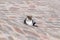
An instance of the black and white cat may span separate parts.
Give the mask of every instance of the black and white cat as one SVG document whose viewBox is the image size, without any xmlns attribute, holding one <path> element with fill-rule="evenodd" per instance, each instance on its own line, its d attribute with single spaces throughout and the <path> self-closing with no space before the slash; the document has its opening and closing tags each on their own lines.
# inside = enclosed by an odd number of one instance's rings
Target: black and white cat
<svg viewBox="0 0 60 40">
<path fill-rule="evenodd" d="M 32 19 L 32 16 L 27 16 L 24 21 L 24 25 L 25 24 L 32 26 L 39 27 L 35 24 L 37 23 Z"/>
</svg>

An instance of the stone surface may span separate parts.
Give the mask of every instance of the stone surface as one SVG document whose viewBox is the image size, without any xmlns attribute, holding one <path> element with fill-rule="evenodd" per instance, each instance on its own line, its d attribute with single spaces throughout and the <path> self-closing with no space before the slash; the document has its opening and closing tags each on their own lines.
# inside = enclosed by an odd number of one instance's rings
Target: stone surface
<svg viewBox="0 0 60 40">
<path fill-rule="evenodd" d="M 0 40 L 60 40 L 60 0 L 0 0 Z M 38 27 L 29 26 L 24 24 L 23 22 L 27 15 L 32 15 L 34 20 L 37 22 Z"/>
</svg>

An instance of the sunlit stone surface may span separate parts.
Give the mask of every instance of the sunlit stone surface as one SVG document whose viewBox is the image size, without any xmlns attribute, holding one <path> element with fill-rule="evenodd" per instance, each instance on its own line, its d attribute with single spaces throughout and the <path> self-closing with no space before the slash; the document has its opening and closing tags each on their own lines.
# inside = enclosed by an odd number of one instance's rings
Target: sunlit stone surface
<svg viewBox="0 0 60 40">
<path fill-rule="evenodd" d="M 60 40 L 60 0 L 0 0 L 0 40 Z M 36 27 L 25 25 L 23 22 L 23 21 L 26 17 L 28 15 L 32 15 L 34 20 L 38 23 L 36 24 L 40 27 Z"/>
</svg>

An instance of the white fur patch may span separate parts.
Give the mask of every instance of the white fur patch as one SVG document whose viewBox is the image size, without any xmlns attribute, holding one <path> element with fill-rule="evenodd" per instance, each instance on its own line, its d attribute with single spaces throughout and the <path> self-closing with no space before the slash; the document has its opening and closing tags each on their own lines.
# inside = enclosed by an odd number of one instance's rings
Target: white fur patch
<svg viewBox="0 0 60 40">
<path fill-rule="evenodd" d="M 27 18 L 26 22 L 27 24 L 32 26 L 33 25 L 32 20 L 28 20 Z"/>
</svg>

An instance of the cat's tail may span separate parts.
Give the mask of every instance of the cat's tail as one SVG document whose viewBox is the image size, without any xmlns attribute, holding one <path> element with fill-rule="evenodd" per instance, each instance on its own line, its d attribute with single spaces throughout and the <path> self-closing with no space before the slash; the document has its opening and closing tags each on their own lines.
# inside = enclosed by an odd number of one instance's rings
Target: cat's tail
<svg viewBox="0 0 60 40">
<path fill-rule="evenodd" d="M 34 25 L 34 27 L 39 27 L 36 25 Z"/>
</svg>

